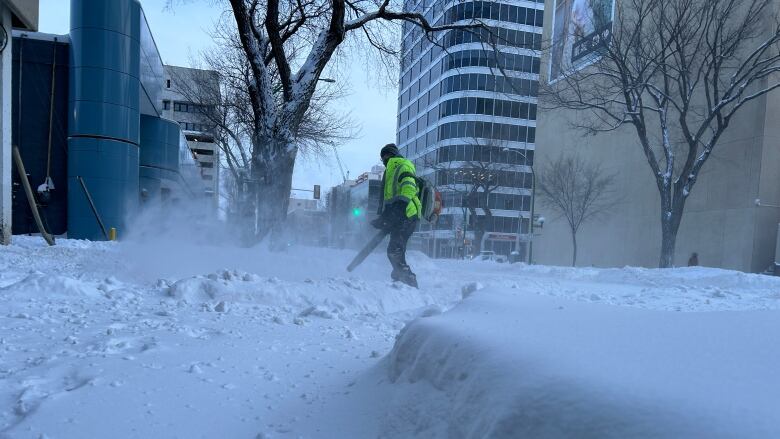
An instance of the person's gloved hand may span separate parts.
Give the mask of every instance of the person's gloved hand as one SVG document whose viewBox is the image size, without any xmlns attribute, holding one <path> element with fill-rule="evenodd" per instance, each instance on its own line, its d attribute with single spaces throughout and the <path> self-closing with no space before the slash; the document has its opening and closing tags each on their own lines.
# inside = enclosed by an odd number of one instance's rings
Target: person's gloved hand
<svg viewBox="0 0 780 439">
<path fill-rule="evenodd" d="M 385 230 L 389 228 L 388 224 L 383 217 L 378 217 L 370 222 L 371 225 L 375 228 L 381 230 Z"/>
</svg>

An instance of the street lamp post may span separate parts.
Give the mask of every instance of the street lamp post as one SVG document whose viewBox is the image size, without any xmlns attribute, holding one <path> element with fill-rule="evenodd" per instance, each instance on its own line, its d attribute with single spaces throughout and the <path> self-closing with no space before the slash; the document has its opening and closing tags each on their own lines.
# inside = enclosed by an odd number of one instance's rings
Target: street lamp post
<svg viewBox="0 0 780 439">
<path fill-rule="evenodd" d="M 529 228 L 529 234 L 527 258 L 527 262 L 530 266 L 532 262 L 533 240 L 534 220 L 535 195 L 536 185 L 535 173 L 533 165 L 529 166 L 532 179 L 532 187 Z M 519 251 L 521 242 L 520 237 L 522 234 L 522 206 L 518 213 L 518 228 L 516 242 L 516 251 Z M 517 153 L 521 155 L 526 163 L 528 162 L 528 158 L 526 154 L 518 151 Z M 504 148 L 505 151 L 509 151 L 511 148 Z"/>
<path fill-rule="evenodd" d="M 528 263 L 530 266 L 533 262 L 532 255 L 533 257 L 533 248 L 534 226 L 534 219 L 535 197 L 536 182 L 535 181 L 535 173 L 531 165 L 532 184 L 531 207 L 530 213 L 530 217 L 529 232 L 530 232 L 528 255 Z"/>
<path fill-rule="evenodd" d="M 780 223 L 778 226 L 778 237 L 776 241 L 774 268 L 773 274 L 776 276 L 780 275 Z M 755 199 L 754 204 L 758 207 L 772 208 L 776 209 L 780 209 L 780 205 L 770 204 L 764 203 L 759 199 Z"/>
</svg>

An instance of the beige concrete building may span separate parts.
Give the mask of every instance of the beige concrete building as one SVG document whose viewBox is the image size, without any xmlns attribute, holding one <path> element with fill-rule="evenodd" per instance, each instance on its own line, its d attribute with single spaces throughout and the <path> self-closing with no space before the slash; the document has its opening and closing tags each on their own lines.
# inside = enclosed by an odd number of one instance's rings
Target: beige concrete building
<svg viewBox="0 0 780 439">
<path fill-rule="evenodd" d="M 780 208 L 756 206 L 755 199 L 767 204 L 780 205 L 780 93 L 774 93 L 757 100 L 743 108 L 714 150 L 713 155 L 706 164 L 688 200 L 678 236 L 674 263 L 678 266 L 686 265 L 690 255 L 697 251 L 701 265 L 760 273 L 774 264 Z M 606 217 L 584 224 L 577 237 L 579 246 L 578 265 L 603 267 L 628 266 L 658 267 L 661 246 L 660 198 L 656 184 L 632 126 L 626 126 L 615 132 L 586 137 L 582 131 L 572 128 L 571 122 L 583 116 L 582 112 L 556 110 L 541 112 L 537 126 L 536 167 L 563 154 L 576 152 L 588 159 L 599 162 L 606 170 L 617 173 L 617 188 L 622 202 Z M 570 233 L 565 220 L 537 201 L 535 210 L 547 219 L 543 229 L 537 231 L 534 241 L 534 262 L 542 264 L 570 265 L 572 247 Z M 560 3 L 571 3 L 566 0 L 552 0 L 556 7 L 545 8 L 544 40 L 549 41 L 555 25 L 554 14 L 562 10 Z M 547 81 L 550 74 L 550 56 L 542 59 L 542 81 Z"/>
<path fill-rule="evenodd" d="M 11 115 L 12 95 L 12 29 L 17 28 L 36 31 L 38 27 L 39 5 L 38 0 L 0 0 L 0 244 L 10 244 L 11 239 L 12 169 L 11 163 L 12 159 Z"/>
</svg>

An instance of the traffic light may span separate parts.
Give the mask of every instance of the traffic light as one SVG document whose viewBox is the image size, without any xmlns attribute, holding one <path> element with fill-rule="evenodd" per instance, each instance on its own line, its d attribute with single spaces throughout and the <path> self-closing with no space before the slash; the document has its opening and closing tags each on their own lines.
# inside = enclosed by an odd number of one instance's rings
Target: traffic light
<svg viewBox="0 0 780 439">
<path fill-rule="evenodd" d="M 352 210 L 353 216 L 358 217 L 362 214 L 362 212 L 360 208 L 353 208 L 353 212 Z"/>
</svg>

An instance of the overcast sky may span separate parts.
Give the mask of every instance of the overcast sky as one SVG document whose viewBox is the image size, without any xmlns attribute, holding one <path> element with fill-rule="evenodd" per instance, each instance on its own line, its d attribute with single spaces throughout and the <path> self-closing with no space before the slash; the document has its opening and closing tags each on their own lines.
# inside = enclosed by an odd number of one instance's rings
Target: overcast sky
<svg viewBox="0 0 780 439">
<path fill-rule="evenodd" d="M 360 130 L 360 137 L 348 142 L 339 149 L 341 160 L 352 178 L 378 164 L 378 152 L 382 145 L 395 141 L 395 111 L 397 103 L 397 90 L 378 86 L 375 78 L 370 78 L 364 64 L 356 54 L 354 61 L 345 63 L 348 69 L 341 75 L 349 85 L 350 95 L 336 103 L 334 108 L 340 111 L 350 111 Z M 214 6 L 212 0 L 201 0 L 178 5 L 173 12 L 165 9 L 165 0 L 140 0 L 164 63 L 175 65 L 188 66 L 192 55 L 211 45 L 209 31 L 223 10 L 224 6 Z M 309 188 L 315 184 L 321 184 L 324 191 L 343 180 L 334 157 L 324 160 L 299 160 L 292 187 Z M 69 0 L 40 0 L 40 32 L 64 34 L 69 33 Z M 310 196 L 306 192 L 300 196 Z"/>
</svg>

